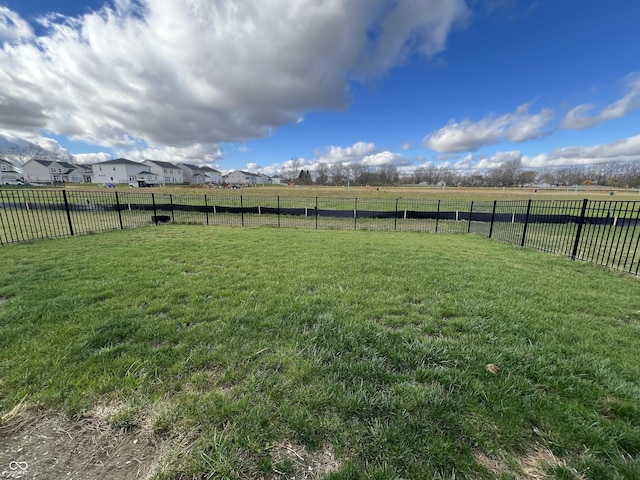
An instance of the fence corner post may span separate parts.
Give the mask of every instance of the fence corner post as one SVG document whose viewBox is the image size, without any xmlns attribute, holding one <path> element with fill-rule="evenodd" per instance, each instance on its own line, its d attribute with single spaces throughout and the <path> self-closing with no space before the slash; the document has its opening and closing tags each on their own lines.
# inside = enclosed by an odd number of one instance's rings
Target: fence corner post
<svg viewBox="0 0 640 480">
<path fill-rule="evenodd" d="M 492 238 L 492 236 L 494 225 L 495 215 L 497 204 L 497 200 L 494 200 L 491 218 L 490 228 L 488 238 Z"/>
<path fill-rule="evenodd" d="M 158 219 L 156 203 L 155 198 L 155 193 L 151 193 L 153 206 L 154 216 L 154 222 L 157 227 L 158 224 Z"/>
<path fill-rule="evenodd" d="M 527 230 L 529 222 L 531 205 L 532 201 L 530 198 L 528 201 L 524 227 L 523 229 L 523 233 L 521 241 L 522 248 L 525 244 Z"/>
<path fill-rule="evenodd" d="M 117 207 L 119 221 L 120 229 L 122 230 L 124 229 L 123 224 L 121 209 L 118 192 L 116 191 L 115 190 L 116 209 Z"/>
<path fill-rule="evenodd" d="M 72 221 L 70 213 L 70 209 L 67 196 L 67 192 L 64 188 L 62 191 L 65 207 L 68 223 L 70 234 L 72 236 L 74 236 L 74 233 Z"/>
<path fill-rule="evenodd" d="M 578 221 L 578 226 L 575 240 L 571 258 L 573 260 L 575 260 L 577 255 L 581 234 L 585 219 L 585 215 L 588 202 L 588 199 L 584 198 L 583 201 L 580 217 Z"/>
<path fill-rule="evenodd" d="M 398 197 L 397 199 L 396 197 L 395 207 L 394 224 L 394 231 L 398 230 L 397 229 L 398 208 L 399 201 Z"/>
</svg>

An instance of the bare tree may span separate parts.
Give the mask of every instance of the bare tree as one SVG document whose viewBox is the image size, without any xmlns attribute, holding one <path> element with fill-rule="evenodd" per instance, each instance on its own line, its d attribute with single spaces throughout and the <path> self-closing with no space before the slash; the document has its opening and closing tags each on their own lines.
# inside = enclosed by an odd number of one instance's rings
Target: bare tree
<svg viewBox="0 0 640 480">
<path fill-rule="evenodd" d="M 302 164 L 302 159 L 298 157 L 292 157 L 288 163 L 288 179 L 290 182 L 294 182 L 297 180 L 301 164 Z"/>
<path fill-rule="evenodd" d="M 329 180 L 329 169 L 326 163 L 319 163 L 316 169 L 315 174 L 316 179 L 315 180 L 317 185 L 326 185 Z"/>
<path fill-rule="evenodd" d="M 497 168 L 490 173 L 490 177 L 493 184 L 497 186 L 504 186 L 508 187 L 518 184 L 522 172 L 521 159 L 515 159 L 513 160 L 505 161 Z"/>
<path fill-rule="evenodd" d="M 344 184 L 347 180 L 347 174 L 345 166 L 341 163 L 337 163 L 332 165 L 330 169 L 330 174 L 331 182 L 335 185 L 340 185 Z"/>
<path fill-rule="evenodd" d="M 55 158 L 54 154 L 33 143 L 30 143 L 23 146 L 14 145 L 9 149 L 8 156 L 16 166 L 21 167 L 30 160 L 51 160 Z"/>
</svg>

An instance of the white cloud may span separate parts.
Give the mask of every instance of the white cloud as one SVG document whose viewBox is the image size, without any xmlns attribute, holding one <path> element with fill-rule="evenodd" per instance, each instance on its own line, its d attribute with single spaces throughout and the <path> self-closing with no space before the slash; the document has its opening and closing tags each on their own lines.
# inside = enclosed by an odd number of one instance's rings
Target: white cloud
<svg viewBox="0 0 640 480">
<path fill-rule="evenodd" d="M 520 143 L 529 140 L 544 137 L 547 133 L 543 129 L 553 118 L 553 111 L 549 109 L 544 109 L 535 114 L 529 112 L 529 102 L 519 106 L 514 112 L 498 116 L 490 116 L 476 122 L 466 119 L 460 122 L 451 121 L 449 124 L 427 136 L 423 141 L 423 147 L 439 152 L 467 152 L 476 151 L 486 145 L 497 144 L 501 139 Z"/>
<path fill-rule="evenodd" d="M 155 147 L 146 147 L 118 150 L 116 152 L 117 157 L 124 157 L 131 160 L 141 162 L 147 159 L 177 163 L 213 164 L 217 160 L 222 159 L 222 154 L 220 150 L 217 146 L 209 144 L 195 144 L 185 147 L 173 147 L 169 146 Z"/>
<path fill-rule="evenodd" d="M 33 37 L 33 31 L 27 22 L 24 20 L 16 13 L 6 7 L 0 5 L 0 43 L 5 42 L 12 42 L 28 40 Z"/>
<path fill-rule="evenodd" d="M 536 156 L 522 156 L 522 166 L 529 168 L 561 166 L 585 165 L 616 162 L 640 161 L 640 134 L 608 143 L 585 147 L 576 146 L 557 149 L 547 153 L 543 153 Z"/>
<path fill-rule="evenodd" d="M 390 166 L 398 166 L 406 164 L 407 160 L 400 154 L 388 151 L 384 151 L 375 154 L 364 157 L 360 163 L 365 166 L 369 167 Z"/>
<path fill-rule="evenodd" d="M 368 143 L 360 141 L 349 147 L 343 147 L 331 146 L 324 152 L 320 151 L 316 151 L 317 161 L 330 164 L 341 163 L 348 163 L 354 161 L 361 161 L 365 156 L 373 154 L 377 149 L 374 143 Z"/>
<path fill-rule="evenodd" d="M 300 121 L 306 111 L 345 109 L 349 104 L 348 84 L 351 79 L 379 76 L 416 53 L 431 55 L 443 49 L 450 30 L 469 13 L 464 0 L 409 0 L 393 3 L 383 0 L 278 0 L 251 2 L 237 0 L 116 0 L 112 6 L 74 18 L 53 14 L 39 20 L 46 34 L 35 36 L 26 22 L 6 7 L 0 7 L 0 38 L 5 40 L 0 49 L 0 130 L 26 133 L 42 129 L 74 139 L 120 150 L 173 147 L 181 149 L 200 144 L 213 151 L 220 142 L 234 142 L 268 135 L 273 128 Z"/>
<path fill-rule="evenodd" d="M 90 164 L 102 162 L 112 160 L 113 156 L 107 153 L 102 152 L 98 153 L 74 154 L 74 163 L 81 164 Z"/>
<path fill-rule="evenodd" d="M 635 73 L 626 77 L 625 82 L 625 88 L 626 92 L 624 96 L 615 102 L 606 106 L 598 113 L 593 115 L 588 115 L 596 106 L 589 104 L 584 104 L 577 106 L 569 111 L 561 123 L 561 128 L 574 129 L 583 129 L 591 127 L 611 119 L 620 118 L 635 110 L 640 109 L 640 74 Z"/>
</svg>

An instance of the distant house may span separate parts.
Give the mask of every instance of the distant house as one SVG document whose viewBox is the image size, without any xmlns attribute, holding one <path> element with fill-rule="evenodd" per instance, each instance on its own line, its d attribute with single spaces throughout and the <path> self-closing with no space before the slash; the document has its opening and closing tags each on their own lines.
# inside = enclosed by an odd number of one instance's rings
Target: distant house
<svg viewBox="0 0 640 480">
<path fill-rule="evenodd" d="M 179 184 L 184 183 L 183 170 L 178 166 L 168 162 L 152 160 L 145 160 L 143 163 L 148 166 L 150 171 L 158 176 L 160 183 Z"/>
<path fill-rule="evenodd" d="M 83 164 L 79 165 L 76 165 L 78 172 L 82 174 L 84 183 L 93 183 L 93 170 L 91 165 Z"/>
<path fill-rule="evenodd" d="M 222 176 L 221 172 L 212 168 L 207 166 L 203 166 L 202 169 L 204 173 L 207 183 L 218 184 L 222 183 Z"/>
<path fill-rule="evenodd" d="M 18 182 L 18 180 L 22 178 L 22 176 L 16 169 L 13 164 L 3 159 L 0 159 L 0 184 L 14 184 Z"/>
<path fill-rule="evenodd" d="M 148 165 L 122 158 L 118 159 L 92 164 L 94 182 L 101 184 L 107 183 L 122 184 L 127 184 L 139 180 L 143 180 L 148 184 L 158 184 L 158 175 L 150 170 Z"/>
<path fill-rule="evenodd" d="M 186 164 L 182 163 L 177 165 L 183 171 L 183 177 L 185 182 L 191 184 L 217 184 L 222 183 L 222 176 L 219 171 L 207 166 L 198 166 L 191 164 Z"/>
<path fill-rule="evenodd" d="M 259 175 L 243 171 L 237 170 L 229 173 L 226 177 L 226 183 L 233 185 L 251 185 L 261 183 Z"/>
<path fill-rule="evenodd" d="M 282 182 L 282 178 L 280 175 L 276 175 L 272 177 L 271 178 L 271 182 L 269 183 L 280 185 Z"/>
<path fill-rule="evenodd" d="M 22 166 L 25 181 L 29 183 L 42 183 L 46 184 L 57 183 L 82 183 L 86 181 L 86 176 L 83 167 L 62 161 L 48 160 L 30 160 Z"/>
</svg>

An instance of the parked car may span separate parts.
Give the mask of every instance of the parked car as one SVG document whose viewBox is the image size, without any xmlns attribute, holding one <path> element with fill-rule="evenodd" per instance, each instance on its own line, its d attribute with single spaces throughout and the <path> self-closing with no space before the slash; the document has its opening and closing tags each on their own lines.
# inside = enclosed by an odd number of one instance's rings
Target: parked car
<svg viewBox="0 0 640 480">
<path fill-rule="evenodd" d="M 23 185 L 25 184 L 23 179 L 19 178 L 20 179 L 10 180 L 5 180 L 4 184 L 7 185 Z"/>
</svg>

